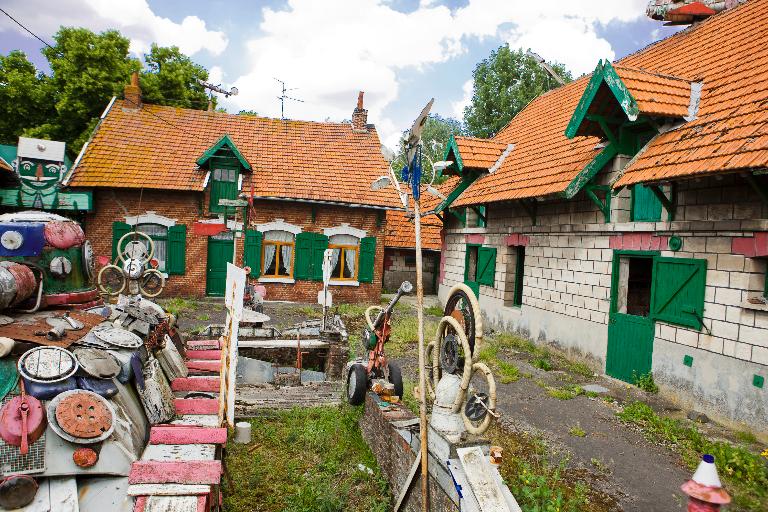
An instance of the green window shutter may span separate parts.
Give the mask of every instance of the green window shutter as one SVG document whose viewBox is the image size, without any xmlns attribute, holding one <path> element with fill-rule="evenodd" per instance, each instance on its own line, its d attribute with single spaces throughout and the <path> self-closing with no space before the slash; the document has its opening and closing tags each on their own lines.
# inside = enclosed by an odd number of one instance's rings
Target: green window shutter
<svg viewBox="0 0 768 512">
<path fill-rule="evenodd" d="M 373 282 L 375 263 L 376 239 L 375 237 L 366 237 L 361 239 L 360 244 L 360 249 L 358 277 L 358 281 L 368 283 Z"/>
<path fill-rule="evenodd" d="M 476 226 L 479 227 L 487 227 L 487 207 L 483 205 L 477 207 L 478 213 L 477 211 Z"/>
<path fill-rule="evenodd" d="M 662 204 L 651 189 L 641 184 L 632 186 L 631 199 L 631 220 L 639 222 L 648 221 L 660 221 L 662 212 Z"/>
<path fill-rule="evenodd" d="M 211 169 L 210 186 L 210 199 L 209 210 L 213 213 L 224 213 L 227 208 L 219 205 L 219 199 L 236 199 L 238 191 L 237 186 L 239 178 L 239 173 L 237 168 L 226 168 L 223 167 Z M 230 207 L 229 212 L 233 211 Z"/>
<path fill-rule="evenodd" d="M 311 267 L 311 279 L 315 281 L 322 281 L 323 277 L 322 264 L 324 252 L 328 247 L 328 237 L 319 233 L 314 233 L 314 239 L 312 244 Z"/>
<path fill-rule="evenodd" d="M 257 230 L 247 229 L 245 233 L 244 249 L 243 258 L 244 265 L 250 267 L 251 271 L 249 277 L 256 278 L 260 276 L 261 266 L 261 255 L 263 234 Z"/>
<path fill-rule="evenodd" d="M 113 229 L 112 252 L 112 262 L 114 263 L 118 256 L 118 249 L 117 245 L 121 237 L 130 232 L 131 230 L 131 226 L 123 222 L 115 221 L 117 222 L 113 222 Z"/>
<path fill-rule="evenodd" d="M 175 225 L 168 228 L 168 250 L 166 266 L 166 270 L 169 275 L 181 275 L 185 273 L 186 263 L 186 225 Z"/>
<path fill-rule="evenodd" d="M 495 283 L 496 248 L 486 247 L 478 247 L 477 268 L 477 283 L 493 287 Z"/>
<path fill-rule="evenodd" d="M 311 267 L 312 269 L 312 247 L 315 233 L 307 232 L 301 232 L 296 235 L 295 242 L 295 249 L 296 253 L 295 258 L 294 278 L 298 280 L 310 280 L 312 276 Z"/>
<path fill-rule="evenodd" d="M 654 259 L 653 277 L 654 281 L 653 296 L 651 308 L 651 315 L 653 319 L 693 328 L 700 329 L 702 325 L 707 265 L 707 261 L 703 259 L 693 259 L 658 257 Z"/>
</svg>

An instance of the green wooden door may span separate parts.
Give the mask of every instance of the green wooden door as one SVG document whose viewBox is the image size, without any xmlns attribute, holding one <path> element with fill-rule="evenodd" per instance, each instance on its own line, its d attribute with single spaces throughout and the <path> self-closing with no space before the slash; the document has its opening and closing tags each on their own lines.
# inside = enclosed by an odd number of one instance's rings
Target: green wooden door
<svg viewBox="0 0 768 512">
<path fill-rule="evenodd" d="M 614 255 L 612 274 L 612 293 L 609 317 L 606 363 L 606 374 L 629 383 L 634 383 L 635 377 L 651 373 L 655 323 L 650 313 L 653 282 L 653 258 L 656 253 L 624 252 L 616 251 Z"/>
<path fill-rule="evenodd" d="M 226 264 L 233 262 L 233 241 L 231 232 L 229 233 L 208 238 L 207 264 L 206 283 L 206 294 L 210 296 L 223 296 L 226 288 Z"/>
</svg>

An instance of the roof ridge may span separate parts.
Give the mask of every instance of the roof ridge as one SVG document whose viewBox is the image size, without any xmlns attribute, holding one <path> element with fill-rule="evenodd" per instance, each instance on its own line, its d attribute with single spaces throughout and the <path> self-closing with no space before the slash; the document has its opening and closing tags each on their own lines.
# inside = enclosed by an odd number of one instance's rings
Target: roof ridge
<svg viewBox="0 0 768 512">
<path fill-rule="evenodd" d="M 613 64 L 613 68 L 640 72 L 661 78 L 664 78 L 689 82 L 695 81 L 697 79 L 687 78 L 683 77 L 659 72 L 650 70 L 645 68 L 630 66 L 619 64 Z"/>
</svg>

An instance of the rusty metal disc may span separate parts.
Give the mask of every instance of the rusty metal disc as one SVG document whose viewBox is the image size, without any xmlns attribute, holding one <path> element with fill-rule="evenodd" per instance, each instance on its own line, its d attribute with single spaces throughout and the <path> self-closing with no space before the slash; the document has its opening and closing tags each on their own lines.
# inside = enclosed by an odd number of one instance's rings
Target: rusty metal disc
<svg viewBox="0 0 768 512">
<path fill-rule="evenodd" d="M 77 449 L 73 453 L 73 460 L 76 465 L 83 468 L 88 468 L 94 466 L 98 461 L 99 455 L 94 449 L 86 447 L 82 447 Z"/>
<path fill-rule="evenodd" d="M 95 394 L 82 391 L 77 391 L 62 399 L 56 408 L 56 419 L 59 426 L 63 431 L 75 437 L 80 438 L 92 439 L 101 436 L 112 428 L 113 414 L 110 408 L 104 403 L 104 399 Z"/>
<path fill-rule="evenodd" d="M 78 361 L 80 366 L 85 372 L 94 377 L 105 379 L 115 377 L 120 373 L 121 365 L 112 354 L 104 350 L 93 348 L 75 348 L 73 352 Z"/>
</svg>

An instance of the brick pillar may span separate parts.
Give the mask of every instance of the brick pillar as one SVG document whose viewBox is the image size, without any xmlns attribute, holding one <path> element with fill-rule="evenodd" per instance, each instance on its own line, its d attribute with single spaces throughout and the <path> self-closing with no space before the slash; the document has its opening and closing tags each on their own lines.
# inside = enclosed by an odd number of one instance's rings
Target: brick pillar
<svg viewBox="0 0 768 512">
<path fill-rule="evenodd" d="M 139 79 L 138 72 L 133 72 L 131 76 L 131 83 L 124 88 L 124 96 L 127 104 L 126 107 L 139 109 L 142 105 L 141 90 L 139 84 Z"/>
<path fill-rule="evenodd" d="M 360 90 L 356 107 L 353 111 L 352 118 L 352 122 L 353 130 L 358 131 L 367 131 L 367 115 L 368 111 L 363 108 L 363 100 L 364 92 Z"/>
</svg>

